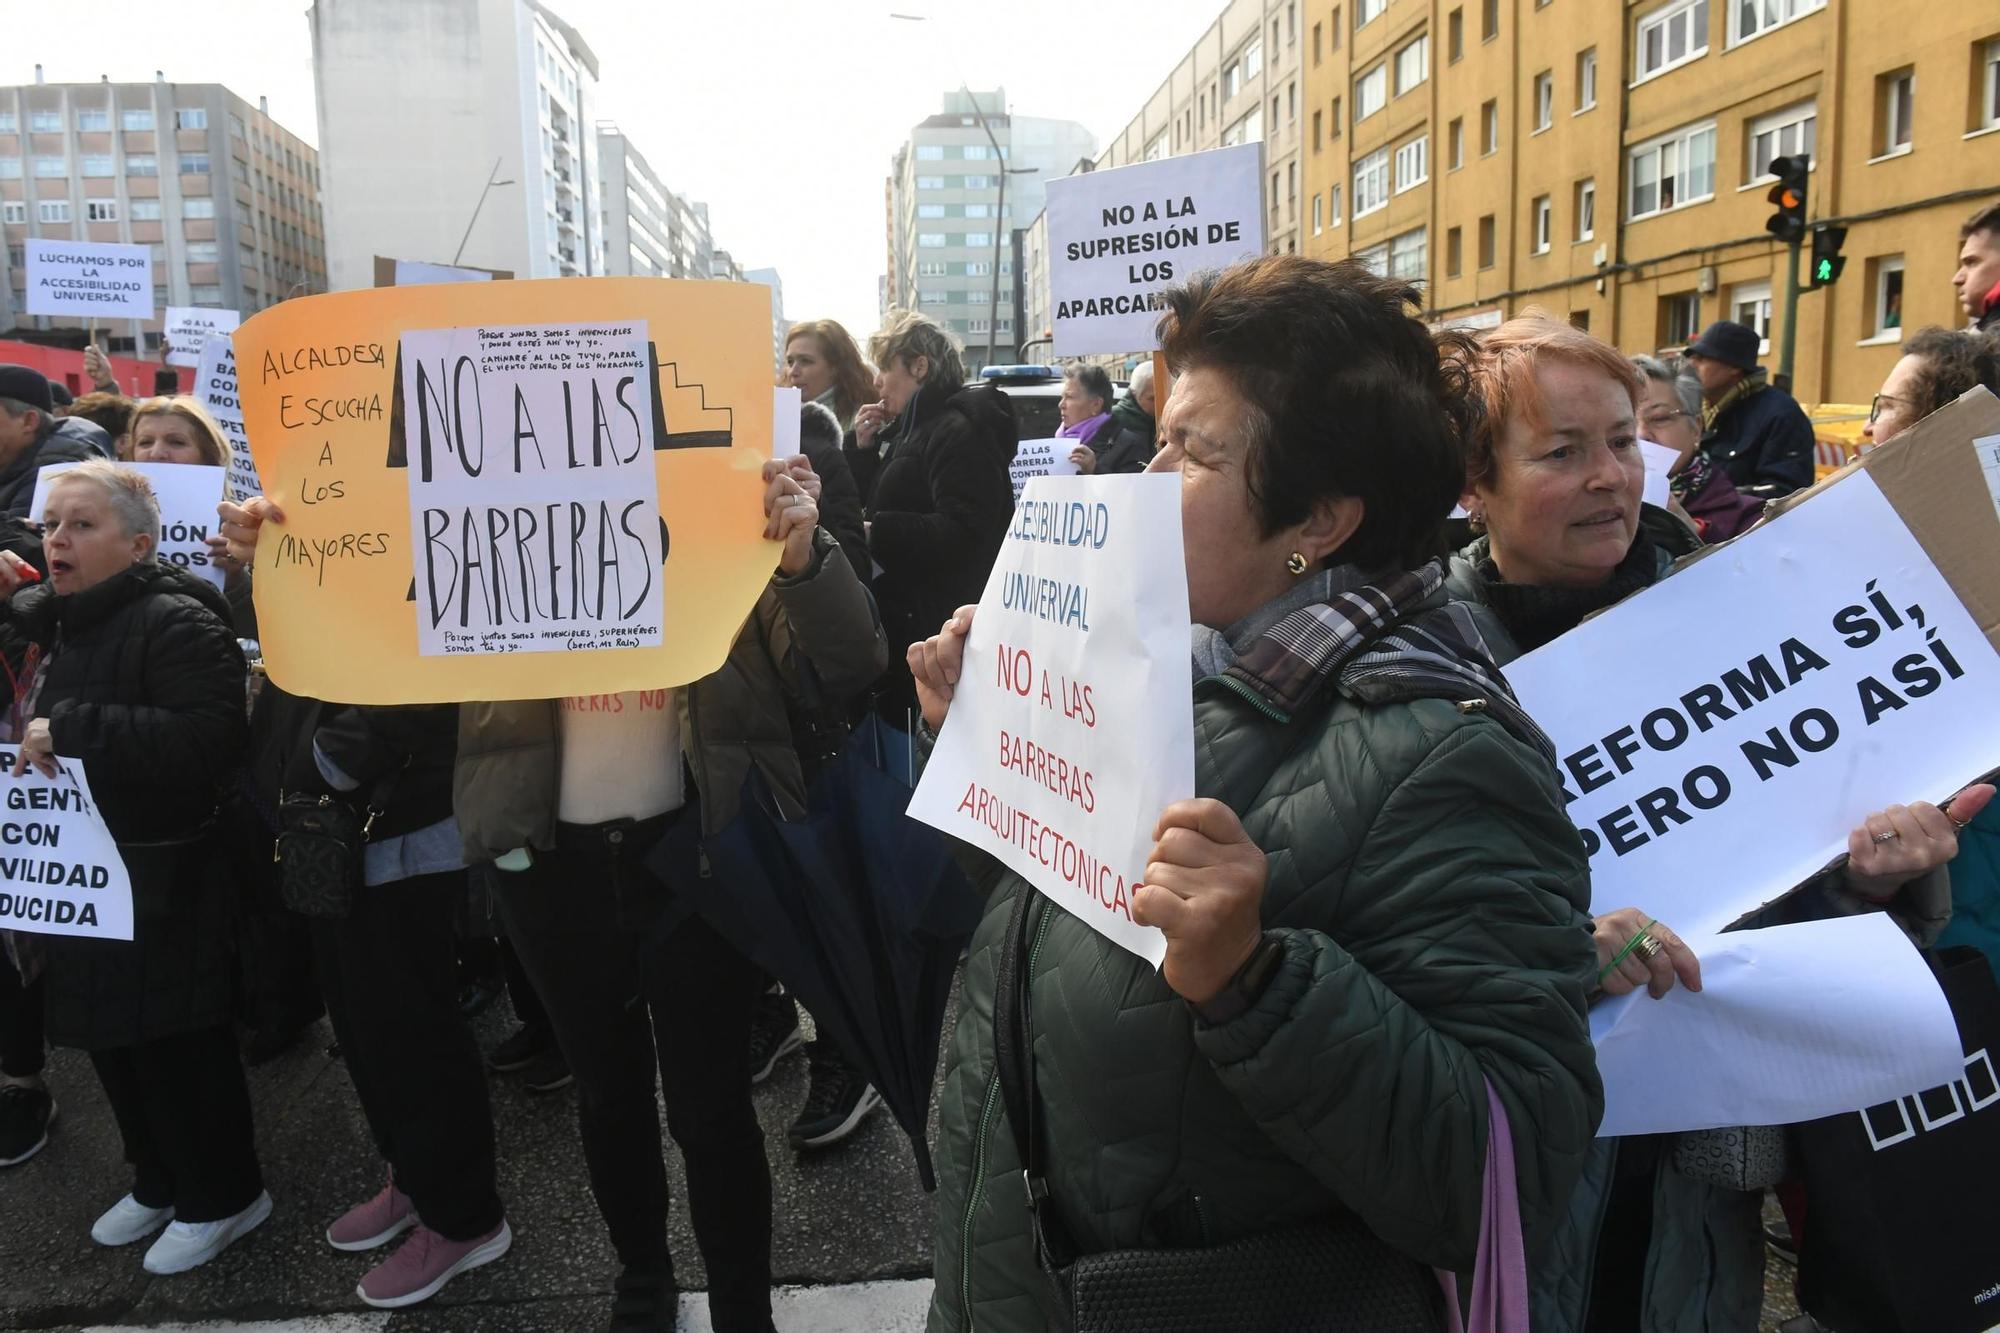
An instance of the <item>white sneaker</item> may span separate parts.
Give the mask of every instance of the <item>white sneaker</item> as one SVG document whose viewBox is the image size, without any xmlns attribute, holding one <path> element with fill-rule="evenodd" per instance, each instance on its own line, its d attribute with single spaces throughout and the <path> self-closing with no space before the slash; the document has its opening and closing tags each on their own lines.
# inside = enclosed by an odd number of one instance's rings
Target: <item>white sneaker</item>
<svg viewBox="0 0 2000 1333">
<path fill-rule="evenodd" d="M 156 1275 L 169 1275 L 188 1271 L 213 1259 L 232 1243 L 264 1222 L 271 1212 L 273 1202 L 266 1191 L 244 1210 L 228 1218 L 198 1223 L 174 1221 L 148 1251 L 143 1262 L 144 1271 Z"/>
<path fill-rule="evenodd" d="M 92 1239 L 100 1245 L 114 1248 L 128 1245 L 144 1238 L 171 1220 L 174 1214 L 172 1207 L 153 1209 L 141 1204 L 129 1193 L 99 1217 L 91 1229 Z"/>
</svg>

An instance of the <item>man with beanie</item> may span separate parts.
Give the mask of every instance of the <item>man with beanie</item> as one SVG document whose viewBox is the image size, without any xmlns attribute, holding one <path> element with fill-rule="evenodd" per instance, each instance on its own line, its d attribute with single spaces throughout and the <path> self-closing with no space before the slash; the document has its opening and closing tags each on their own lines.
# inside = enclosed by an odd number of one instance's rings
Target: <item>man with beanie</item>
<svg viewBox="0 0 2000 1333">
<path fill-rule="evenodd" d="M 1761 338 L 1753 328 L 1727 320 L 1712 323 L 1687 350 L 1688 363 L 1702 386 L 1705 405 L 1701 451 L 1730 477 L 1740 492 L 1773 499 L 1807 487 L 1814 477 L 1814 435 L 1810 421 L 1791 394 L 1771 384 L 1766 370 L 1756 363 Z"/>
<path fill-rule="evenodd" d="M 28 519 L 40 467 L 59 462 L 80 462 L 107 455 L 87 442 L 58 431 L 65 421 L 55 415 L 49 381 L 39 371 L 17 364 L 0 364 L 0 519 Z M 92 423 L 76 419 L 102 436 L 103 431 Z"/>
</svg>

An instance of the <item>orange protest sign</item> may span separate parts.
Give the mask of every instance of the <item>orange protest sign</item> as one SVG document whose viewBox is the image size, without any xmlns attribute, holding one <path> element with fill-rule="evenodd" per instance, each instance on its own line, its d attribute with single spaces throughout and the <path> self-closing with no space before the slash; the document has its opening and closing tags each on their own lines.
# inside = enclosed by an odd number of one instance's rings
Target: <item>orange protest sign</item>
<svg viewBox="0 0 2000 1333">
<path fill-rule="evenodd" d="M 382 704 L 537 698 L 677 686 L 715 671 L 775 565 L 776 547 L 763 539 L 761 468 L 772 450 L 768 293 L 753 285 L 644 279 L 567 279 L 350 291 L 289 301 L 252 317 L 233 335 L 246 428 L 258 473 L 286 520 L 263 531 L 255 563 L 254 593 L 267 674 L 286 690 L 335 702 Z"/>
</svg>

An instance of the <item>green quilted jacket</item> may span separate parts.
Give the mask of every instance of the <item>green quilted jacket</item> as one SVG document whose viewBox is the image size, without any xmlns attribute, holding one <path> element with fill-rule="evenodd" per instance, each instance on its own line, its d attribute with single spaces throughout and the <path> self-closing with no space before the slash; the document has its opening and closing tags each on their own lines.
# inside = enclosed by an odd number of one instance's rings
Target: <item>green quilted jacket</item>
<svg viewBox="0 0 2000 1333">
<path fill-rule="evenodd" d="M 1387 1243 L 1425 1265 L 1468 1271 L 1480 1223 L 1488 1078 L 1509 1110 L 1529 1252 L 1570 1197 L 1602 1106 L 1584 1010 L 1594 956 L 1587 923 L 1587 864 L 1548 764 L 1488 715 L 1436 698 L 1364 703 L 1340 695 L 1332 680 L 1291 718 L 1221 676 L 1195 686 L 1197 791 L 1229 803 L 1269 860 L 1264 925 L 1285 942 L 1281 968 L 1252 1010 L 1221 1026 L 1202 1025 L 1152 968 L 1046 902 L 1031 926 L 1032 1046 L 1049 1150 L 1049 1189 L 1079 1251 L 1219 1242 L 1352 1210 Z M 942 1100 L 933 1329 L 1006 1333 L 1046 1328 L 1017 1154 L 993 1071 L 995 976 L 1019 879 L 994 869 L 986 914 L 972 941 Z"/>
</svg>

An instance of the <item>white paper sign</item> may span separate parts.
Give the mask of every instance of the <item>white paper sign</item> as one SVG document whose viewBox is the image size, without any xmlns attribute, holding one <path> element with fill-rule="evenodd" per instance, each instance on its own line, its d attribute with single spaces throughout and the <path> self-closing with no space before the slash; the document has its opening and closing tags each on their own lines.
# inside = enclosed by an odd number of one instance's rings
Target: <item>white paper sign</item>
<svg viewBox="0 0 2000 1333">
<path fill-rule="evenodd" d="M 151 249 L 145 245 L 30 239 L 25 242 L 26 309 L 29 314 L 75 316 L 87 319 L 150 318 L 154 313 Z"/>
<path fill-rule="evenodd" d="M 1996 513 L 2000 515 L 2000 434 L 1976 438 L 1973 443 L 1980 461 L 1983 475 L 1996 509 Z"/>
<path fill-rule="evenodd" d="M 1596 1003 L 1589 1016 L 1606 1097 L 1599 1137 L 1801 1122 L 1860 1109 L 1947 1083 L 1965 1072 L 1958 1027 L 1935 977 L 1889 916 L 1874 913 L 1686 940 L 1701 961 L 1703 990 L 1694 994 L 1679 986 L 1657 1001 L 1642 991 Z"/>
<path fill-rule="evenodd" d="M 982 596 L 952 708 L 909 809 L 910 815 L 997 857 L 1061 906 L 1116 943 L 1158 966 L 1165 952 L 1164 935 L 1131 922 L 1130 897 L 1141 882 L 1161 810 L 1194 794 L 1190 634 L 1177 476 L 1146 475 L 1114 478 L 1037 478 L 1029 483 Z"/>
<path fill-rule="evenodd" d="M 162 520 L 158 551 L 160 561 L 188 569 L 221 589 L 225 578 L 224 571 L 214 563 L 206 539 L 219 533 L 217 505 L 222 498 L 227 468 L 198 464 L 126 463 L 126 467 L 146 476 L 156 496 Z M 51 478 L 78 465 L 60 462 L 40 467 L 29 513 L 30 520 L 39 523 L 45 509 Z"/>
<path fill-rule="evenodd" d="M 1154 350 L 1160 292 L 1202 270 L 1218 269 L 1264 250 L 1261 144 L 1252 143 L 1060 178 L 1047 183 L 1047 223 L 1055 357 Z"/>
<path fill-rule="evenodd" d="M 0 810 L 0 929 L 130 941 L 134 937 L 130 879 L 114 840 L 95 803 L 81 761 L 57 756 L 57 776 L 50 779 L 31 766 L 22 776 L 11 776 L 18 752 L 12 746 L 0 748 L 0 790 L 4 790 L 4 810 Z"/>
<path fill-rule="evenodd" d="M 233 310 L 204 307 L 170 307 L 166 309 L 163 337 L 168 347 L 167 362 L 173 365 L 198 368 L 208 342 L 220 335 L 223 342 L 240 325 L 240 313 Z"/>
<path fill-rule="evenodd" d="M 1800 884 L 1846 850 L 1848 833 L 1873 811 L 1918 800 L 1941 801 L 2000 762 L 2000 733 L 1985 723 L 2000 711 L 2000 659 L 1869 475 L 1859 472 L 1513 664 L 1505 671 L 1521 702 L 1554 740 L 1572 817 L 1590 850 L 1594 913 L 1635 906 L 1686 934 L 1711 934 Z"/>
<path fill-rule="evenodd" d="M 1645 481 L 1642 497 L 1643 502 L 1659 508 L 1667 508 L 1671 500 L 1671 471 L 1680 458 L 1678 450 L 1643 439 L 1638 441 L 1645 465 Z"/>
<path fill-rule="evenodd" d="M 1078 471 L 1069 456 L 1080 441 L 1063 438 L 1020 441 L 1009 468 L 1017 507 L 1026 484 L 1032 478 L 1044 476 L 1073 476 Z"/>
<path fill-rule="evenodd" d="M 404 332 L 400 348 L 420 652 L 427 655 L 547 652 L 656 646 L 662 639 L 664 543 L 660 518 L 647 327 L 643 321 L 606 325 L 495 326 Z"/>
<path fill-rule="evenodd" d="M 194 395 L 219 423 L 229 447 L 227 494 L 235 502 L 264 493 L 248 443 L 238 388 L 236 368 L 230 337 L 214 337 L 204 343 L 201 363 L 197 368 Z"/>
<path fill-rule="evenodd" d="M 801 391 L 795 387 L 778 387 L 773 389 L 773 426 L 774 430 L 772 456 L 775 461 L 796 457 L 800 453 L 801 417 Z"/>
<path fill-rule="evenodd" d="M 493 275 L 483 270 L 415 261 L 397 260 L 394 267 L 393 286 L 426 285 L 463 282 L 482 282 L 492 280 Z"/>
</svg>

